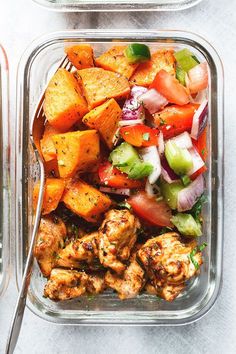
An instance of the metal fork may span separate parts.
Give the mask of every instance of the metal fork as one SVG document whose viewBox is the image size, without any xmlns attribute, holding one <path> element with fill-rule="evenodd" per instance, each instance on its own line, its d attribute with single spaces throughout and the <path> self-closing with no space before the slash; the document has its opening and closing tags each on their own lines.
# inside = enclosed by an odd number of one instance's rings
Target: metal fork
<svg viewBox="0 0 236 354">
<path fill-rule="evenodd" d="M 36 158 L 37 162 L 39 166 L 39 171 L 40 183 L 39 194 L 37 206 L 35 214 L 34 224 L 27 258 L 23 276 L 22 282 L 13 316 L 7 342 L 5 353 L 8 354 L 13 354 L 19 336 L 23 318 L 26 302 L 28 289 L 29 287 L 32 270 L 34 259 L 34 248 L 39 226 L 40 222 L 42 204 L 45 180 L 45 176 L 43 160 L 40 151 L 40 141 L 43 131 L 44 126 L 46 119 L 44 113 L 43 106 L 45 98 L 45 90 L 44 90 L 34 113 L 34 114 L 30 129 L 30 139 Z M 65 56 L 57 70 L 60 68 L 64 68 L 70 72 L 73 66 Z"/>
</svg>

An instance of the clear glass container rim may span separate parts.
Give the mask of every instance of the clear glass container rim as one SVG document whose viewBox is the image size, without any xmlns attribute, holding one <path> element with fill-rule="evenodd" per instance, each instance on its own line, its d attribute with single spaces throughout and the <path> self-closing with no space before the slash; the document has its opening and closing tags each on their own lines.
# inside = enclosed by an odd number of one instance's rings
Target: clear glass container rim
<svg viewBox="0 0 236 354">
<path fill-rule="evenodd" d="M 216 254 L 216 259 L 217 269 L 215 269 L 217 276 L 214 290 L 210 298 L 205 307 L 200 310 L 197 314 L 184 319 L 184 323 L 180 323 L 177 319 L 169 323 L 151 323 L 150 325 L 181 325 L 194 322 L 201 318 L 211 309 L 215 302 L 220 291 L 222 280 L 222 266 L 223 244 L 223 228 L 224 176 L 224 171 L 223 167 L 224 161 L 224 114 L 223 99 L 224 95 L 223 74 L 223 66 L 219 55 L 210 43 L 202 37 L 192 32 L 177 30 L 136 30 L 132 29 L 120 30 L 108 30 L 106 31 L 96 30 L 70 30 L 53 32 L 40 37 L 32 42 L 30 46 L 24 52 L 19 63 L 18 70 L 18 88 L 17 97 L 20 98 L 24 74 L 26 66 L 30 65 L 29 58 L 33 59 L 37 52 L 50 43 L 60 40 L 60 41 L 78 39 L 91 39 L 105 41 L 108 39 L 114 39 L 128 41 L 131 37 L 146 40 L 153 40 L 158 37 L 159 40 L 184 39 L 195 42 L 204 50 L 209 53 L 216 66 L 217 72 L 217 80 L 220 84 L 218 90 L 219 97 L 217 98 L 218 116 L 220 115 L 222 119 L 218 121 L 219 144 L 217 169 L 218 171 L 218 179 L 216 182 L 218 189 L 217 197 L 219 214 L 217 222 L 219 232 L 218 247 Z M 35 307 L 28 300 L 28 307 L 37 315 L 49 321 L 57 322 L 57 318 L 52 319 Z M 79 325 L 86 325 L 99 324 L 99 318 L 94 324 L 92 320 L 86 323 L 80 322 Z M 21 104 L 18 98 L 17 113 L 17 117 L 21 109 Z M 60 319 L 60 324 L 69 324 L 67 319 Z M 141 325 L 149 325 L 148 323 L 141 323 Z M 123 325 L 130 323 L 119 322 Z M 19 277 L 16 283 L 20 283 Z M 78 324 L 74 322 L 72 324 Z"/>
</svg>

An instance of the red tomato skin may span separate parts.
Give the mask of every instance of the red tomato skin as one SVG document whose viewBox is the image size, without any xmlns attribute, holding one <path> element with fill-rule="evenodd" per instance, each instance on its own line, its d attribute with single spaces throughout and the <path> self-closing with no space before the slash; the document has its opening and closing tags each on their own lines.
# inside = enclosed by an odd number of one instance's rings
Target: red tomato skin
<svg viewBox="0 0 236 354">
<path fill-rule="evenodd" d="M 196 179 L 196 178 L 207 171 L 207 168 L 205 164 L 203 167 L 202 167 L 193 174 L 190 176 L 190 178 L 192 181 Z"/>
<path fill-rule="evenodd" d="M 179 83 L 179 82 L 174 76 L 162 69 L 157 74 L 153 82 L 150 86 L 150 88 L 154 88 L 161 94 L 171 103 L 181 105 L 185 105 L 189 103 L 189 95 L 185 87 Z"/>
<path fill-rule="evenodd" d="M 157 202 L 154 197 L 150 197 L 143 191 L 129 197 L 128 202 L 131 206 L 135 214 L 144 220 L 149 222 L 150 224 L 159 226 L 164 227 L 174 227 L 170 220 L 172 216 L 171 210 L 165 202 L 161 201 Z"/>
<path fill-rule="evenodd" d="M 203 131 L 201 135 L 199 137 L 197 141 L 193 139 L 192 140 L 193 144 L 204 161 L 205 162 L 207 158 L 208 153 L 207 148 L 207 126 Z"/>
<path fill-rule="evenodd" d="M 158 144 L 158 140 L 159 130 L 155 129 L 153 129 L 145 125 L 141 124 L 142 125 L 130 126 L 122 127 L 120 130 L 120 134 L 123 139 L 127 142 L 134 146 L 138 147 L 142 147 L 157 146 Z M 147 134 L 149 135 L 149 139 L 148 140 L 144 140 L 143 134 Z"/>
<path fill-rule="evenodd" d="M 195 112 L 198 108 L 200 104 L 188 104 L 184 106 L 175 105 L 169 106 L 154 115 L 154 122 L 158 129 L 163 132 L 164 139 L 168 139 L 178 135 L 186 131 L 191 132 L 193 117 Z"/>
<path fill-rule="evenodd" d="M 136 180 L 129 179 L 127 175 L 123 173 L 116 168 L 112 166 L 112 164 L 108 161 L 101 163 L 98 170 L 98 174 L 100 179 L 101 184 L 109 187 L 116 188 L 128 188 L 132 189 L 139 188 L 143 188 L 145 183 L 144 181 Z"/>
</svg>

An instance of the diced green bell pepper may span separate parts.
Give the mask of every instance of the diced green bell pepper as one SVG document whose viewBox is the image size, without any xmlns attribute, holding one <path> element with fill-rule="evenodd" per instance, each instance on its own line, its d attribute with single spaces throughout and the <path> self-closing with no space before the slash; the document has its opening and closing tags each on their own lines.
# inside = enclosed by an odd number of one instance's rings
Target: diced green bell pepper
<svg viewBox="0 0 236 354">
<path fill-rule="evenodd" d="M 179 67 L 183 69 L 186 73 L 187 72 L 194 67 L 199 64 L 199 62 L 195 56 L 187 49 L 183 49 L 175 53 L 174 55 Z"/>
<path fill-rule="evenodd" d="M 142 161 L 137 163 L 130 169 L 130 170 L 128 173 L 129 178 L 134 179 L 141 179 L 150 175 L 153 171 L 153 167 L 150 163 Z"/>
<path fill-rule="evenodd" d="M 182 175 L 186 175 L 189 170 L 193 167 L 193 161 L 191 155 L 187 149 L 179 148 L 174 142 L 169 140 L 166 144 L 165 149 L 165 156 L 168 162 L 169 166 L 173 169 L 175 173 L 181 176 Z"/>
<path fill-rule="evenodd" d="M 136 179 L 141 179 L 150 175 L 153 171 L 153 167 L 150 163 L 142 161 L 141 160 L 137 152 L 133 146 L 126 142 L 124 142 L 110 153 L 109 159 L 115 167 L 116 167 L 121 171 L 127 174 L 129 178 Z"/>
<path fill-rule="evenodd" d="M 148 46 L 144 44 L 138 43 L 133 43 L 129 45 L 128 45 L 125 50 L 124 52 L 127 59 L 130 64 L 133 64 L 143 62 L 150 60 L 151 56 L 151 54 Z"/>
<path fill-rule="evenodd" d="M 186 73 L 183 69 L 178 66 L 176 68 L 176 77 L 179 82 L 184 86 L 186 85 L 186 82 L 185 77 Z"/>
<path fill-rule="evenodd" d="M 176 210 L 177 208 L 177 204 L 178 194 L 184 187 L 182 183 L 180 182 L 174 182 L 170 184 L 166 182 L 163 180 L 161 180 L 160 186 L 161 190 L 161 194 L 162 194 L 166 202 L 170 207 L 171 209 Z"/>
<path fill-rule="evenodd" d="M 202 235 L 201 224 L 195 220 L 191 214 L 179 213 L 176 214 L 176 215 L 171 218 L 171 221 L 176 227 L 181 234 L 187 237 L 198 237 Z"/>
</svg>

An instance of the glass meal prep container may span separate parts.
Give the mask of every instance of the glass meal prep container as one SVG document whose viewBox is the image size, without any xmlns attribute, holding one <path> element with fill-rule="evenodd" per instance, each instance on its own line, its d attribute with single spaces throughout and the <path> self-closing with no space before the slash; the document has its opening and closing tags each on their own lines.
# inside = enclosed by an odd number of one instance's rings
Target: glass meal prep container
<svg viewBox="0 0 236 354">
<path fill-rule="evenodd" d="M 206 60 L 209 66 L 210 75 L 208 97 L 209 101 L 208 158 L 208 172 L 205 176 L 208 200 L 204 208 L 204 228 L 201 242 L 207 242 L 208 246 L 204 251 L 204 264 L 201 268 L 201 274 L 189 283 L 186 290 L 172 303 L 159 300 L 154 296 L 143 294 L 134 299 L 120 301 L 115 293 L 109 292 L 91 298 L 85 297 L 64 302 L 56 303 L 43 297 L 43 289 L 45 281 L 35 261 L 28 297 L 28 306 L 34 313 L 47 320 L 63 324 L 125 324 L 148 325 L 173 325 L 184 324 L 195 321 L 205 314 L 213 305 L 218 295 L 221 282 L 223 230 L 223 112 L 223 75 L 221 62 L 217 54 L 210 44 L 200 37 L 189 32 L 165 31 L 108 31 L 104 32 L 87 30 L 83 31 L 69 31 L 52 33 L 34 42 L 25 52 L 20 62 L 18 73 L 16 155 L 16 208 L 15 212 L 16 228 L 16 253 L 17 281 L 20 285 L 27 253 L 28 241 L 32 232 L 33 217 L 32 194 L 33 186 L 38 177 L 38 173 L 34 153 L 29 140 L 29 129 L 34 110 L 39 98 L 64 55 L 64 47 L 71 44 L 87 42 L 93 46 L 95 55 L 100 54 L 116 43 L 128 44 L 134 42 L 140 42 L 148 44 L 152 51 L 162 48 L 172 48 L 177 49 L 188 48 L 202 60 Z"/>
<path fill-rule="evenodd" d="M 9 182 L 10 184 L 9 175 L 9 155 L 10 153 L 8 141 L 8 129 L 9 125 L 8 118 L 9 120 L 8 112 L 9 114 L 8 97 L 8 63 L 6 53 L 4 49 L 0 43 L 0 296 L 2 295 L 7 286 L 9 275 L 10 252 L 9 223 Z"/>
<path fill-rule="evenodd" d="M 160 11 L 175 10 L 182 10 L 193 6 L 201 2 L 203 0 L 150 0 L 146 1 L 140 0 L 101 0 L 33 0 L 37 3 L 50 9 L 58 11 L 123 11 L 135 11 L 142 10 L 149 11 L 156 10 Z"/>
</svg>

